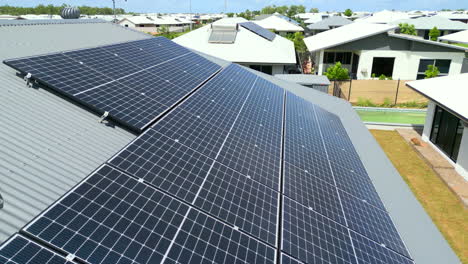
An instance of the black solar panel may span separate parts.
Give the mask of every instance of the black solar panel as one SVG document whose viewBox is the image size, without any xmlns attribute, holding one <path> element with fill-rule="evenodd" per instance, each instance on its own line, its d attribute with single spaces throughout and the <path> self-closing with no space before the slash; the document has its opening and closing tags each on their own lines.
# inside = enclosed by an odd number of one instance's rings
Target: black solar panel
<svg viewBox="0 0 468 264">
<path fill-rule="evenodd" d="M 100 113 L 108 111 L 110 116 L 138 131 L 145 129 L 152 121 L 170 108 L 203 83 L 220 69 L 220 66 L 166 39 L 160 37 L 154 38 L 62 53 L 33 57 L 8 60 L 5 63 L 25 74 L 30 73 L 34 79 L 43 83 L 53 89 L 70 97 Z"/>
<path fill-rule="evenodd" d="M 0 263 L 5 264 L 21 264 L 32 263 L 63 264 L 73 264 L 74 262 L 68 260 L 64 257 L 48 249 L 43 246 L 24 237 L 20 235 L 15 235 L 8 240 L 0 247 Z"/>
<path fill-rule="evenodd" d="M 110 167 L 105 165 L 88 178 L 72 191 L 47 210 L 38 218 L 26 227 L 25 231 L 54 246 L 74 255 L 78 258 L 89 263 L 158 263 L 162 260 L 186 213 L 189 209 L 188 206 Z"/>
<path fill-rule="evenodd" d="M 225 224 L 197 211 L 192 209 L 189 213 L 172 247 L 167 256 L 165 263 L 258 263 L 262 264 L 275 263 L 276 257 L 276 253 L 275 249 L 252 238 Z"/>
<path fill-rule="evenodd" d="M 281 255 L 281 264 L 301 264 L 304 263 L 300 261 L 287 255 L 283 253 Z"/>
<path fill-rule="evenodd" d="M 282 250 L 306 263 L 356 263 L 356 257 L 355 257 L 352 244 L 347 228 L 341 225 L 284 196 L 283 203 L 283 233 Z"/>
<path fill-rule="evenodd" d="M 192 202 L 201 186 L 205 177 L 214 161 L 180 143 L 175 139 L 166 137 L 153 129 L 149 129 L 135 141 L 109 161 L 111 165 L 147 182 L 187 202 Z"/>
<path fill-rule="evenodd" d="M 414 262 L 412 260 L 405 257 L 370 240 L 365 237 L 354 232 L 351 232 L 351 236 L 356 253 L 360 263 L 371 264 L 411 264 Z"/>
<path fill-rule="evenodd" d="M 351 229 L 367 237 L 368 238 L 378 242 L 406 256 L 410 256 L 404 245 L 388 213 L 353 197 L 341 191 L 340 195 L 344 210 L 350 229 Z"/>
<path fill-rule="evenodd" d="M 255 23 L 251 22 L 243 22 L 238 24 L 245 28 L 266 39 L 270 41 L 271 41 L 275 38 L 276 34 L 260 26 Z"/>
<path fill-rule="evenodd" d="M 278 199 L 279 194 L 275 191 L 241 174 L 218 163 L 215 163 L 203 186 L 199 195 L 195 202 L 195 206 L 235 226 L 248 233 L 269 243 L 274 247 L 276 243 L 276 238 L 278 215 Z"/>
</svg>

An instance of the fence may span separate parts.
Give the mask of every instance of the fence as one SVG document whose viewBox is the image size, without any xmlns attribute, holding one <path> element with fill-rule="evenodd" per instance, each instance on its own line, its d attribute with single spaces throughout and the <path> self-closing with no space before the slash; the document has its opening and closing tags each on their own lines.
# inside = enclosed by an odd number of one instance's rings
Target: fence
<svg viewBox="0 0 468 264">
<path fill-rule="evenodd" d="M 352 103 L 357 103 L 359 99 L 368 99 L 374 103 L 378 104 L 390 100 L 390 102 L 395 104 L 399 103 L 414 102 L 428 102 L 427 98 L 426 98 L 409 88 L 404 84 L 408 81 L 398 80 L 348 80 L 344 81 L 332 81 L 328 90 L 329 94 L 342 98 L 351 102 Z"/>
</svg>

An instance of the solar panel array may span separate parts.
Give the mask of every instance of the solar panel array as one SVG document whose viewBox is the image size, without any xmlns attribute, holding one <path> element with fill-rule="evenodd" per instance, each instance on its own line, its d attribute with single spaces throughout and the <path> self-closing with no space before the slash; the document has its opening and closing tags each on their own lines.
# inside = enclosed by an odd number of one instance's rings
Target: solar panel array
<svg viewBox="0 0 468 264">
<path fill-rule="evenodd" d="M 239 25 L 245 28 L 262 37 L 270 41 L 272 41 L 276 36 L 276 34 L 264 28 L 253 22 L 241 22 L 243 23 L 239 23 Z"/>
<path fill-rule="evenodd" d="M 0 257 L 17 260 L 10 248 L 21 248 L 21 261 L 11 263 L 26 263 L 37 256 L 33 253 L 38 251 L 47 258 L 84 263 L 413 263 L 409 254 L 338 117 L 235 64 L 231 64 L 213 77 L 155 123 L 150 126 L 138 137 L 20 231 L 22 242 L 12 238 L 0 250 Z M 128 81 L 128 86 L 137 87 L 143 79 L 135 78 Z M 118 72 L 109 72 L 106 76 L 119 76 Z"/>
<path fill-rule="evenodd" d="M 33 79 L 45 84 L 50 88 L 90 107 L 101 114 L 107 111 L 111 117 L 135 130 L 140 132 L 147 127 L 158 117 L 203 83 L 220 69 L 220 66 L 162 37 L 92 48 L 33 57 L 9 60 L 3 62 L 25 74 L 31 73 Z"/>
</svg>

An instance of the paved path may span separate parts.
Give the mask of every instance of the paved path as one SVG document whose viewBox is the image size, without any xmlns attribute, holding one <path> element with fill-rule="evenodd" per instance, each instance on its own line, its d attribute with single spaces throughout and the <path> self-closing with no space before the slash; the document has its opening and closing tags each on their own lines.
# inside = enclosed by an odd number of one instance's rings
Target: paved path
<svg viewBox="0 0 468 264">
<path fill-rule="evenodd" d="M 462 201 L 466 208 L 468 208 L 468 182 L 460 175 L 456 172 L 454 166 L 446 159 L 436 150 L 430 144 L 426 143 L 422 146 L 418 146 L 412 143 L 411 140 L 412 138 L 416 138 L 422 142 L 421 136 L 415 130 L 406 128 L 407 129 L 395 129 L 416 151 L 433 169 L 439 176 L 456 195 Z"/>
</svg>

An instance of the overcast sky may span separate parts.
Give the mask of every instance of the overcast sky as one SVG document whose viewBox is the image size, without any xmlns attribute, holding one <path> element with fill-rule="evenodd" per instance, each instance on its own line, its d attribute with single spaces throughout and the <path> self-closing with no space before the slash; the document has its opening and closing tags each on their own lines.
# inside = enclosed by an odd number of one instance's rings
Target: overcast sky
<svg viewBox="0 0 468 264">
<path fill-rule="evenodd" d="M 300 4 L 304 5 L 309 9 L 312 7 L 316 7 L 323 11 L 342 11 L 347 8 L 351 8 L 354 11 L 376 11 L 384 9 L 411 10 L 439 10 L 444 8 L 453 9 L 463 8 L 468 9 L 468 0 L 356 0 L 352 1 L 346 0 L 250 0 L 227 0 L 227 12 L 240 12 L 246 9 L 255 10 L 259 10 L 263 7 L 269 5 L 283 5 Z M 123 8 L 127 11 L 140 12 L 159 12 L 163 13 L 170 12 L 189 12 L 189 0 L 116 0 L 117 7 Z M 0 5 L 5 4 L 11 5 L 32 6 L 40 4 L 49 4 L 60 5 L 63 3 L 74 5 L 84 5 L 106 7 L 112 7 L 112 0 L 51 0 L 47 1 L 35 0 L 0 0 Z M 224 0 L 192 0 L 192 12 L 204 12 L 215 13 L 224 11 Z"/>
</svg>

